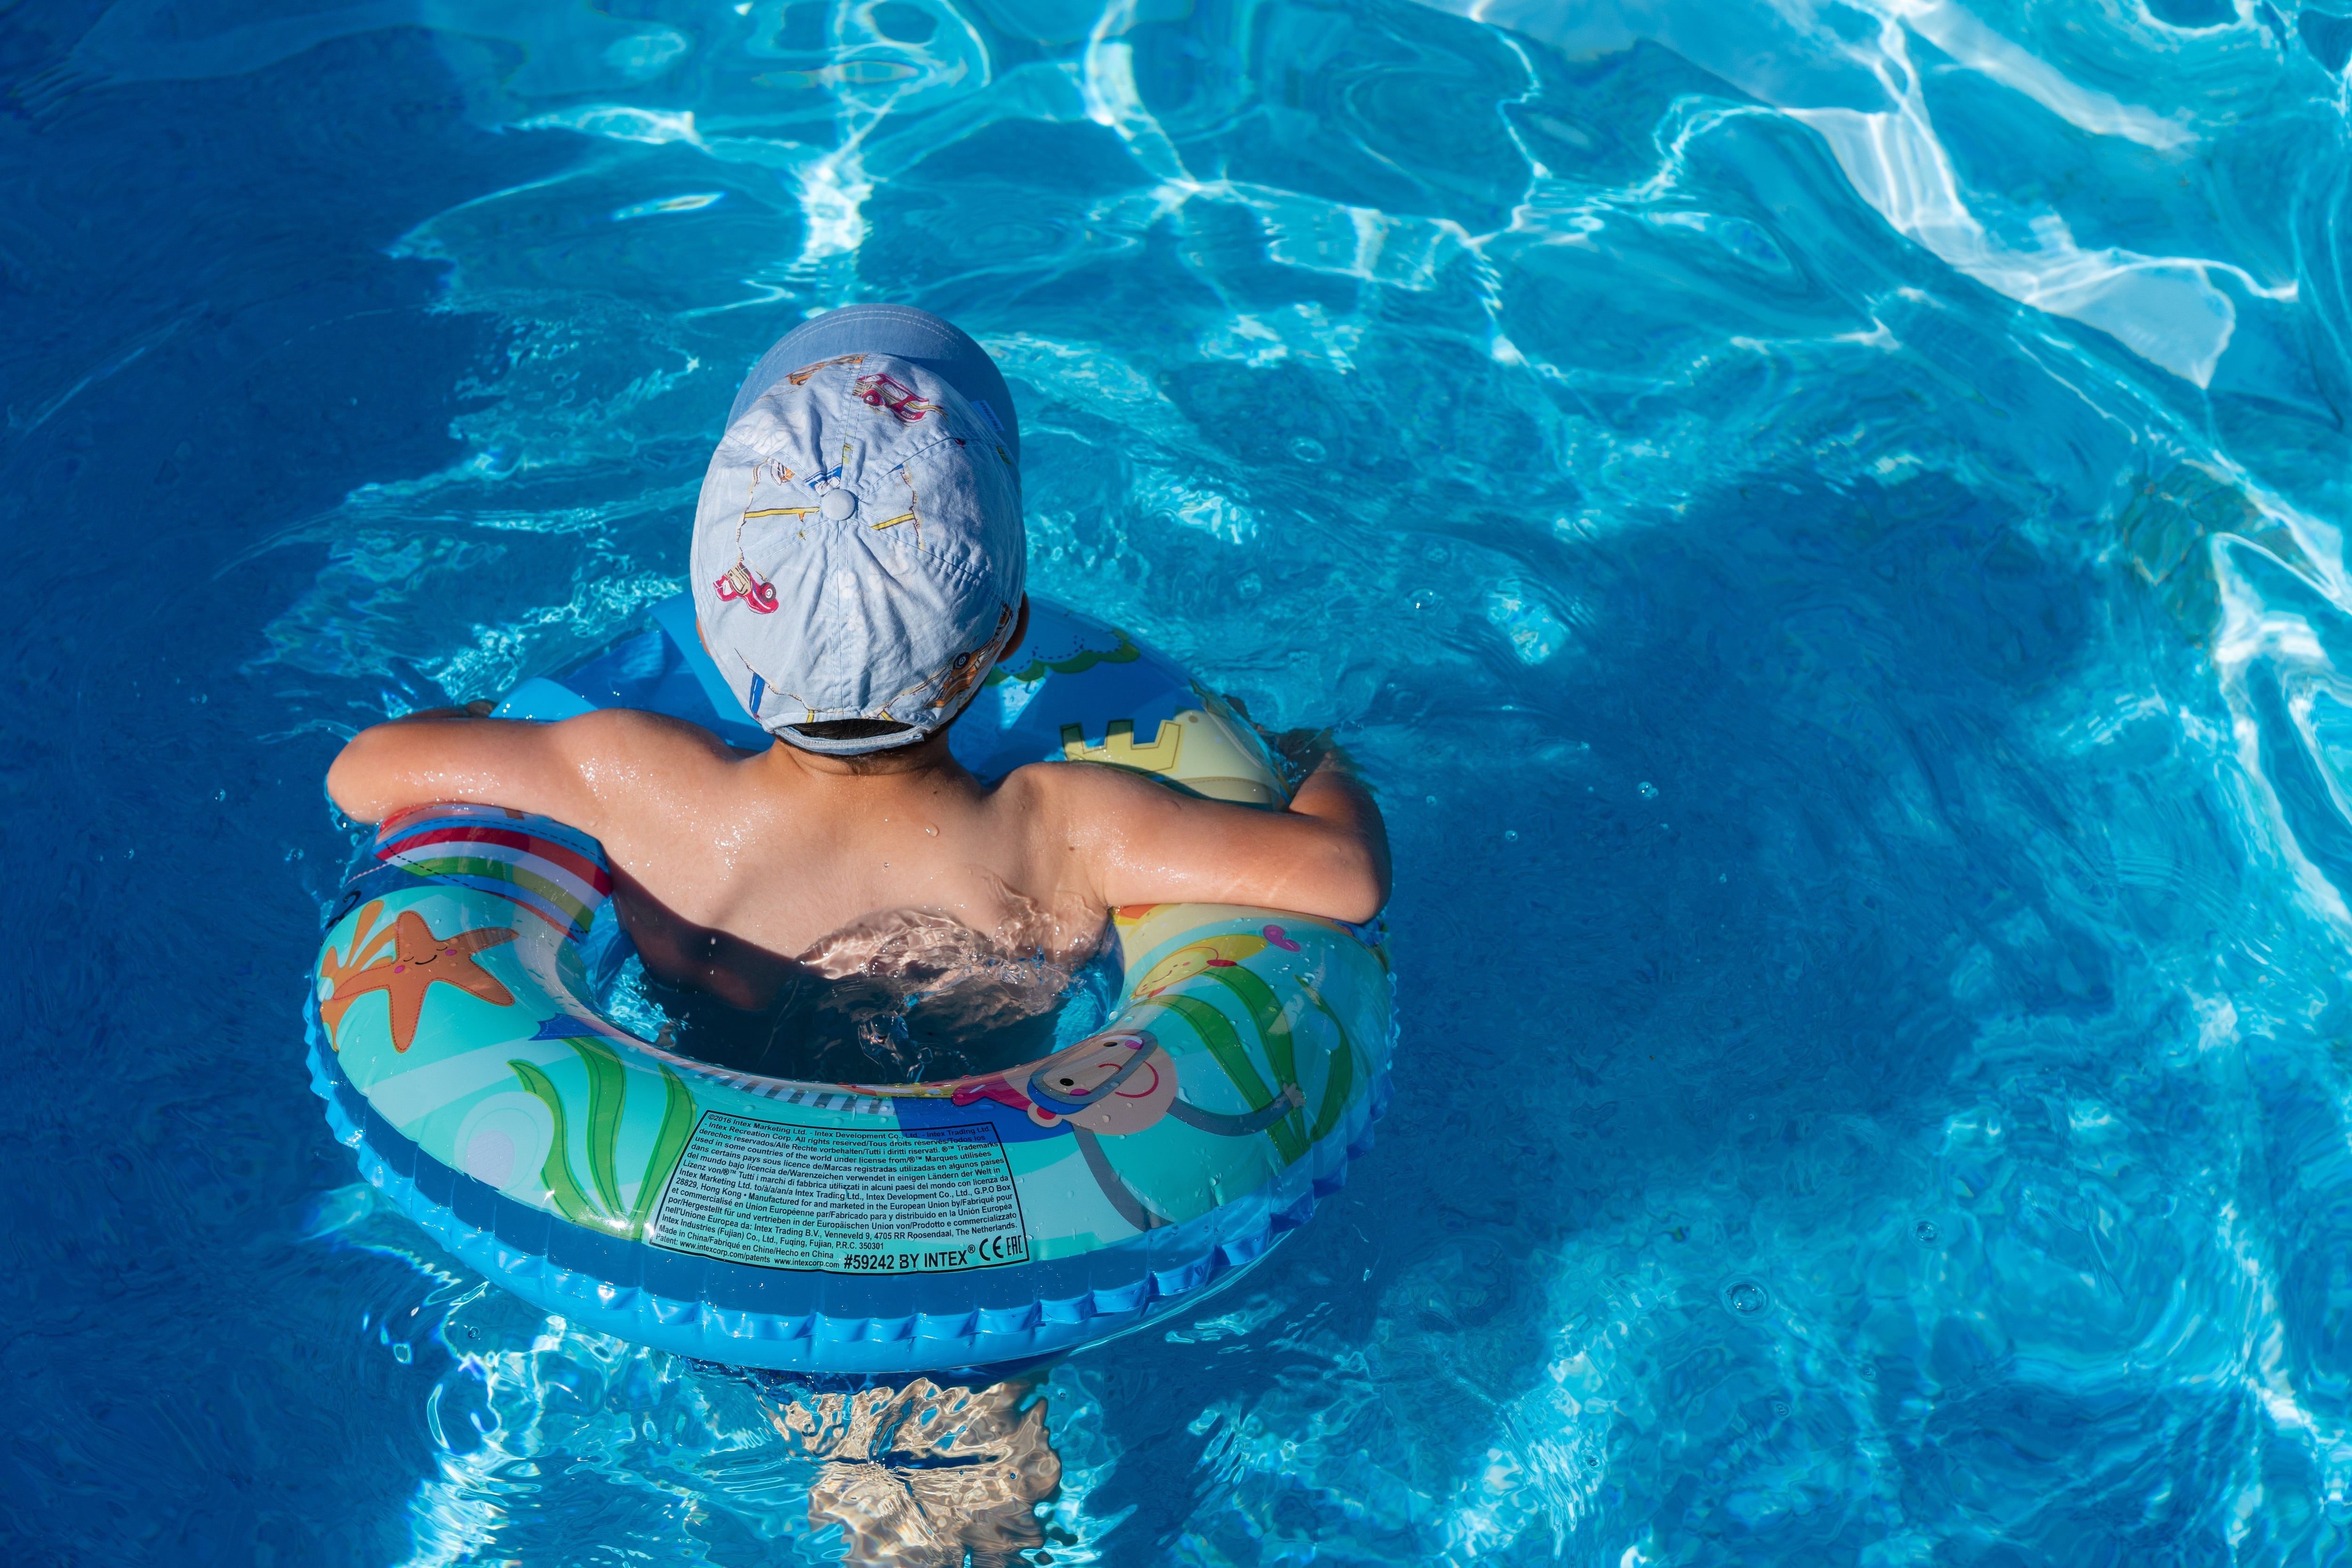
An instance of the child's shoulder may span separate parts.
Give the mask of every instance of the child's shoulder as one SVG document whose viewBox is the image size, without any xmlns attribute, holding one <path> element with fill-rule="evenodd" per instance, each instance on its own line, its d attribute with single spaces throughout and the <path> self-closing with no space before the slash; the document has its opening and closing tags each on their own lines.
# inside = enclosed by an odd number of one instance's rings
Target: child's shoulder
<svg viewBox="0 0 2352 1568">
<path fill-rule="evenodd" d="M 641 762 L 674 760 L 683 764 L 732 761 L 747 755 L 730 746 L 712 731 L 682 719 L 642 710 L 617 708 L 594 710 L 549 725 L 547 734 L 582 762 L 601 758 Z"/>
<path fill-rule="evenodd" d="M 1149 774 L 1129 768 L 1086 762 L 1045 761 L 1024 765 L 1006 776 L 997 787 L 1001 797 L 1013 809 L 1059 818 L 1112 826 L 1140 814 L 1181 811 L 1188 797 Z"/>
</svg>

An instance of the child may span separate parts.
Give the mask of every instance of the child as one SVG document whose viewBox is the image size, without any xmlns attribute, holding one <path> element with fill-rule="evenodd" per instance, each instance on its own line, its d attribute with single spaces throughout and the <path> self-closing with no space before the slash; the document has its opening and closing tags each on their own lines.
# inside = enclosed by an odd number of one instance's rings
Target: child
<svg viewBox="0 0 2352 1568">
<path fill-rule="evenodd" d="M 363 823 L 422 803 L 475 801 L 555 817 L 598 837 L 611 860 L 619 910 L 649 972 L 745 1009 L 765 1009 L 796 973 L 875 972 L 895 932 L 950 931 L 1066 966 L 1091 952 L 1117 905 L 1229 901 L 1363 922 L 1389 893 L 1388 848 L 1378 810 L 1334 751 L 1318 759 L 1286 812 L 1186 796 L 1137 773 L 1090 763 L 1035 763 L 984 785 L 950 755 L 946 733 L 998 657 L 1021 645 L 1028 616 L 1017 431 L 1004 382 L 977 343 L 939 318 L 902 307 L 859 305 L 808 321 L 774 347 L 745 383 L 701 489 L 689 564 L 700 636 L 746 710 L 781 743 L 758 755 L 734 751 L 700 726 L 644 711 L 602 710 L 551 724 L 419 714 L 366 730 L 347 744 L 327 778 L 337 805 Z"/>
</svg>

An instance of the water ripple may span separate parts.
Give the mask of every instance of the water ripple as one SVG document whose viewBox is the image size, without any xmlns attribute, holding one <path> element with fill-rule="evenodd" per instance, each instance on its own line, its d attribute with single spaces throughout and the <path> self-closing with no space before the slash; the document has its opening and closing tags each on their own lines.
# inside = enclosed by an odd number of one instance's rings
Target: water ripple
<svg viewBox="0 0 2352 1568">
<path fill-rule="evenodd" d="M 2352 1518 L 2352 672 L 2344 405 L 2352 390 L 2342 24 L 2310 8 L 2035 0 L 1420 5 L 898 0 L 596 9 L 403 0 L 269 15 L 130 2 L 113 7 L 19 92 L 28 125 L 68 126 L 92 94 L 195 91 L 413 27 L 485 163 L 377 259 L 437 280 L 404 331 L 457 331 L 472 363 L 402 395 L 450 410 L 446 453 L 269 512 L 222 557 L 266 590 L 223 614 L 270 746 L 162 728 L 203 770 L 288 771 L 272 747 L 556 668 L 623 627 L 674 583 L 709 442 L 741 371 L 803 314 L 855 298 L 917 300 L 981 332 L 1016 385 L 1036 582 L 1158 641 L 1276 725 L 1336 723 L 1381 785 L 1399 847 L 1400 1096 L 1356 1182 L 1233 1297 L 1020 1382 L 785 1388 L 583 1334 L 486 1288 L 320 1164 L 254 1198 L 235 1172 L 306 1135 L 184 1136 L 228 1115 L 189 1089 L 126 1134 L 153 1214 L 320 1213 L 236 1288 L 307 1311 L 324 1348 L 257 1371 L 265 1426 L 314 1410 L 367 1437 L 352 1510 L 408 1539 L 411 1559 L 1162 1562 L 2322 1562 Z M 70 873 L 37 861 L 16 919 L 57 979 L 19 1004 L 26 1036 L 164 1095 L 123 1040 L 186 1032 L 177 1016 L 89 1038 L 116 973 L 63 954 L 53 910 L 131 908 L 131 842 L 98 812 Z M 80 463 L 60 433 L 210 326 L 194 303 L 30 363 L 7 433 L 29 476 Z M 218 1261 L 151 1226 L 152 1278 L 28 1235 L 21 1256 L 55 1298 L 200 1300 Z M 24 1461 L 55 1512 L 85 1473 L 144 1474 L 97 1411 L 59 1404 L 58 1454 Z M 269 822 L 267 908 L 316 895 L 337 837 Z M 121 818 L 210 845 L 216 817 L 141 796 Z M 196 702 L 143 666 L 117 683 L 154 716 Z M 87 595 L 88 563 L 27 555 L 52 602 Z M 26 799 L 88 795 L 79 763 L 52 759 Z M 211 974 L 194 938 L 165 933 L 150 967 Z M 327 442 L 324 410 L 283 409 L 286 450 Z"/>
</svg>

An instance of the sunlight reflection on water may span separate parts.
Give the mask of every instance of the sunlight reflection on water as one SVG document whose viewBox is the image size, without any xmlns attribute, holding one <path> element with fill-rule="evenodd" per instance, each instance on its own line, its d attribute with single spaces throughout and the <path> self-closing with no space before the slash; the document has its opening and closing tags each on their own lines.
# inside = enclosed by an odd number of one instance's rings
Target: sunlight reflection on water
<svg viewBox="0 0 2352 1568">
<path fill-rule="evenodd" d="M 810 1558 L 1162 1562 L 2315 1560 L 2352 1518 L 2351 682 L 2333 658 L 2347 636 L 2345 207 L 2340 23 L 2310 9 L 2033 0 L 1331 5 L 908 0 L 548 7 L 415 1 L 218 21 L 127 0 L 26 98 L 36 109 L 105 83 L 229 78 L 375 28 L 423 25 L 477 129 L 499 132 L 515 172 L 408 229 L 392 254 L 439 269 L 439 312 L 479 324 L 486 351 L 453 388 L 455 461 L 361 488 L 262 546 L 320 564 L 239 630 L 286 737 L 337 735 L 384 710 L 492 694 L 597 646 L 672 590 L 713 426 L 744 367 L 800 315 L 856 297 L 914 300 L 982 335 L 1021 400 L 1035 585 L 1136 630 L 1282 726 L 1333 723 L 1381 784 L 1399 850 L 1400 1099 L 1353 1187 L 1253 1278 L 1249 1300 L 1000 1385 L 791 1394 L 573 1331 L 478 1285 L 352 1189 L 330 1195 L 320 1234 L 414 1268 L 410 1296 L 368 1308 L 367 1342 L 430 1366 L 434 1459 L 410 1502 L 416 1561 Z"/>
</svg>

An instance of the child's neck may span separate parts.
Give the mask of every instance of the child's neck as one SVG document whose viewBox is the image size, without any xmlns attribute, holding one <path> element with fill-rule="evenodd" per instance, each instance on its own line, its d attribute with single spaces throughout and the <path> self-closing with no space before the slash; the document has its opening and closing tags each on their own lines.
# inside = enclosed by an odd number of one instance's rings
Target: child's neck
<svg viewBox="0 0 2352 1568">
<path fill-rule="evenodd" d="M 898 786 L 929 782 L 928 774 L 960 780 L 970 776 L 950 752 L 947 735 L 943 731 L 916 744 L 851 756 L 839 756 L 805 751 L 780 739 L 764 759 L 772 768 L 797 774 L 810 781 L 837 786 L 885 782 Z"/>
</svg>

